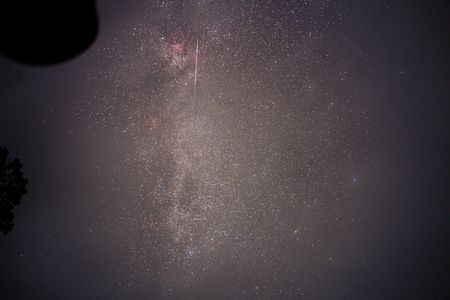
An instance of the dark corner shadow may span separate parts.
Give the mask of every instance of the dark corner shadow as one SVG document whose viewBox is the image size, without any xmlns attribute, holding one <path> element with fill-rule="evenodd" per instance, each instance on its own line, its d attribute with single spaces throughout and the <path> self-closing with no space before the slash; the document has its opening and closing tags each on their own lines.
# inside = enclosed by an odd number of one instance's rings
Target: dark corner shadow
<svg viewBox="0 0 450 300">
<path fill-rule="evenodd" d="M 7 0 L 0 3 L 0 53 L 11 60 L 30 65 L 50 65 L 64 62 L 73 58 L 85 51 L 94 41 L 98 32 L 98 21 L 95 0 L 61 1 L 43 0 L 39 1 L 23 0 Z"/>
</svg>

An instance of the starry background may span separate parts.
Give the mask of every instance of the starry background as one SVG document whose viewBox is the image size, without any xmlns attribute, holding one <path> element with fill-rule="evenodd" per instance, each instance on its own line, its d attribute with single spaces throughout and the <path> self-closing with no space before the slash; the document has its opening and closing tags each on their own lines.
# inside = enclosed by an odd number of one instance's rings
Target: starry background
<svg viewBox="0 0 450 300">
<path fill-rule="evenodd" d="M 2 299 L 355 299 L 447 298 L 450 275 L 450 138 L 448 1 L 162 1 L 153 1 L 98 1 L 101 31 L 94 45 L 77 59 L 54 67 L 26 67 L 0 58 L 0 143 L 22 160 L 30 190 L 16 210 L 15 229 L 0 240 L 0 295 Z M 197 86 L 194 96 L 194 70 L 197 39 L 199 44 Z"/>
</svg>

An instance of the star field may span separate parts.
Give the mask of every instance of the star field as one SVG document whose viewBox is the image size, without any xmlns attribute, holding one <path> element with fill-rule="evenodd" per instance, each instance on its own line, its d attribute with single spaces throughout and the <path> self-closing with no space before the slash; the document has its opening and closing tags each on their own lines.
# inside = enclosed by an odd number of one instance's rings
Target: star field
<svg viewBox="0 0 450 300">
<path fill-rule="evenodd" d="M 289 265 L 296 268 L 307 267 L 310 256 L 321 243 L 320 236 L 314 233 L 321 222 L 330 226 L 357 223 L 362 216 L 357 210 L 345 213 L 346 208 L 357 206 L 357 199 L 352 199 L 353 178 L 367 147 L 374 125 L 367 110 L 359 108 L 352 86 L 352 67 L 333 61 L 333 54 L 324 50 L 328 43 L 339 44 L 341 35 L 327 28 L 340 19 L 320 20 L 311 25 L 308 20 L 331 12 L 332 4 L 292 3 L 283 5 L 250 3 L 234 4 L 208 2 L 176 3 L 170 1 L 147 7 L 149 12 L 130 16 L 130 32 L 124 32 L 116 39 L 127 41 L 101 49 L 113 56 L 111 65 L 101 71 L 113 88 L 98 93 L 94 102 L 107 106 L 96 105 L 92 108 L 98 112 L 93 120 L 116 130 L 114 149 L 126 149 L 122 163 L 117 162 L 117 184 L 126 187 L 132 196 L 112 218 L 122 216 L 126 225 L 121 234 L 128 235 L 130 231 L 136 235 L 130 241 L 130 267 L 137 274 L 131 279 L 124 279 L 129 285 L 142 284 L 154 278 L 155 269 L 162 279 L 162 294 L 170 297 L 186 288 L 195 288 L 228 264 L 240 264 L 242 274 L 263 274 L 257 289 L 249 291 L 252 295 L 295 296 L 302 292 L 301 281 L 287 269 Z M 316 256 L 317 263 L 326 262 L 326 266 L 338 264 L 341 254 L 337 248 Z M 193 96 L 193 79 L 196 38 L 199 42 L 198 95 Z M 274 291 L 266 283 L 279 280 L 289 283 L 286 290 Z M 356 59 L 364 63 L 366 57 L 359 52 Z M 102 74 L 90 74 L 90 78 L 98 78 Z"/>
<path fill-rule="evenodd" d="M 47 277 L 52 278 L 64 270 L 75 269 L 71 284 L 53 294 L 49 292 L 42 299 L 71 294 L 76 299 L 398 299 L 405 296 L 443 295 L 446 271 L 434 272 L 438 257 L 448 267 L 445 239 L 448 188 L 443 185 L 449 174 L 441 168 L 448 160 L 448 133 L 445 120 L 448 71 L 430 58 L 432 53 L 442 60 L 448 47 L 438 46 L 431 29 L 440 27 L 420 13 L 425 4 L 358 1 L 154 1 L 98 3 L 103 32 L 92 47 L 75 62 L 30 76 L 29 93 L 67 100 L 52 100 L 34 107 L 36 126 L 23 124 L 17 130 L 30 136 L 45 136 L 45 148 L 53 167 L 46 171 L 55 183 L 54 198 L 61 199 L 57 223 L 35 230 L 33 249 L 39 249 L 38 267 L 54 263 L 57 256 L 70 265 Z M 26 151 L 19 154 L 31 171 L 30 184 L 39 183 L 38 166 Z M 2 92 L 4 96 L 17 97 L 19 86 Z M 23 261 L 29 253 L 21 248 L 19 260 Z M 426 106 L 427 97 L 434 97 L 433 106 Z M 52 199 L 46 187 L 40 196 Z M 413 263 L 426 257 L 423 268 Z M 419 282 L 430 289 L 415 290 Z M 20 110 L 11 104 L 7 111 Z M 196 55 L 199 69 L 195 75 Z M 431 284 L 424 278 L 436 278 Z"/>
</svg>

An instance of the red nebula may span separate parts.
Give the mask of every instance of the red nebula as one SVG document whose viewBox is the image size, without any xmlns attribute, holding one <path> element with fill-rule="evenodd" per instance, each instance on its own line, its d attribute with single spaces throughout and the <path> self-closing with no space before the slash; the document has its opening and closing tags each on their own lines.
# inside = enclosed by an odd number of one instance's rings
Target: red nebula
<svg viewBox="0 0 450 300">
<path fill-rule="evenodd" d="M 180 42 L 176 42 L 178 43 L 173 44 L 172 49 L 173 47 L 174 51 L 179 52 L 183 52 L 185 48 L 184 45 L 184 43 Z"/>
</svg>

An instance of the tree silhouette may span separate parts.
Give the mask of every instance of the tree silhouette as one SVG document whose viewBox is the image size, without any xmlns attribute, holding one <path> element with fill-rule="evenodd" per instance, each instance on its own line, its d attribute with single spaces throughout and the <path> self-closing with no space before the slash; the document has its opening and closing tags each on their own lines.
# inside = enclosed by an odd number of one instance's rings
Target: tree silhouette
<svg viewBox="0 0 450 300">
<path fill-rule="evenodd" d="M 22 165 L 18 159 L 12 160 L 8 158 L 9 151 L 5 148 L 0 146 L 0 232 L 6 235 L 12 230 L 14 225 L 13 221 L 14 217 L 13 208 L 20 203 L 21 198 L 27 191 L 26 186 L 28 182 L 23 176 L 21 169 Z"/>
</svg>

